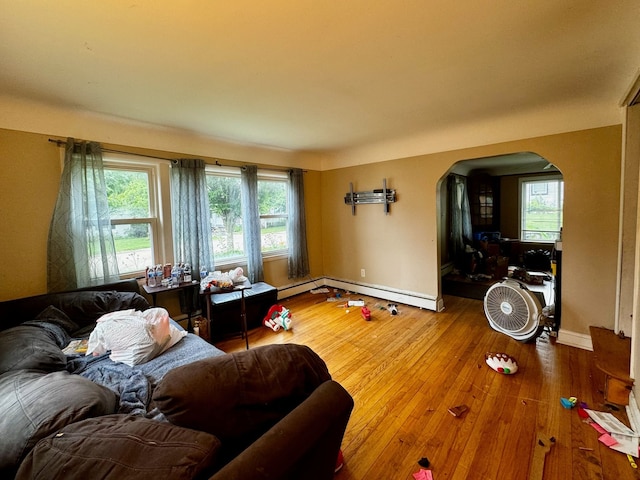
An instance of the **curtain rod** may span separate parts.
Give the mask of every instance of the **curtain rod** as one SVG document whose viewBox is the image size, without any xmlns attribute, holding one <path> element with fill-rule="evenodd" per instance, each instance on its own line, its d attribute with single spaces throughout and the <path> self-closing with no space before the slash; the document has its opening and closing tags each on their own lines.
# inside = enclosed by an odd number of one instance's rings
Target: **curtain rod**
<svg viewBox="0 0 640 480">
<path fill-rule="evenodd" d="M 102 148 L 103 152 L 124 154 L 156 159 L 170 161 L 172 162 L 177 160 L 175 159 L 162 157 L 144 154 L 124 151 L 106 148 Z M 66 146 L 66 141 L 59 140 L 55 139 L 48 139 L 49 142 L 54 143 L 59 147 Z"/>
<path fill-rule="evenodd" d="M 117 153 L 121 154 L 138 156 L 143 157 L 156 159 L 168 161 L 175 163 L 179 159 L 162 157 L 138 153 L 106 148 L 102 148 L 102 151 L 110 153 Z M 230 165 L 226 165 L 219 162 L 219 159 L 215 159 L 213 166 L 245 169 L 247 166 Z M 48 141 L 55 144 L 59 147 L 66 146 L 66 141 L 55 139 L 50 138 Z M 293 169 L 291 168 L 273 167 L 269 167 L 264 170 L 272 170 L 289 171 Z M 306 173 L 307 171 L 303 169 L 303 173 Z"/>
</svg>

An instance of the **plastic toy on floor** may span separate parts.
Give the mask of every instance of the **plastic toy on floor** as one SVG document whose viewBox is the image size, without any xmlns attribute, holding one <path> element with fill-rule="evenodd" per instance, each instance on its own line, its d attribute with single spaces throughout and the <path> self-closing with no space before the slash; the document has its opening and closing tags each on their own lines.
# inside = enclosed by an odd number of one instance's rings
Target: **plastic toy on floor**
<svg viewBox="0 0 640 480">
<path fill-rule="evenodd" d="M 279 331 L 281 328 L 288 331 L 291 327 L 291 315 L 288 309 L 281 305 L 273 305 L 269 310 L 263 321 L 264 325 L 270 328 L 275 332 Z"/>
<path fill-rule="evenodd" d="M 485 353 L 485 359 L 488 366 L 497 372 L 507 375 L 514 374 L 518 371 L 518 364 L 514 358 L 504 353 Z"/>
</svg>

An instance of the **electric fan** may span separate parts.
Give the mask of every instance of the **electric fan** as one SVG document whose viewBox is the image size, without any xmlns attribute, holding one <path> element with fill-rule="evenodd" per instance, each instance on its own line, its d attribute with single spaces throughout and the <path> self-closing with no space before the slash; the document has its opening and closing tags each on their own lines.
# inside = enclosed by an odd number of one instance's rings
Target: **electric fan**
<svg viewBox="0 0 640 480">
<path fill-rule="evenodd" d="M 540 335 L 544 328 L 542 321 L 542 307 L 538 299 L 523 283 L 510 279 L 506 279 L 501 282 L 492 285 L 484 296 L 484 309 L 489 323 L 492 328 L 517 340 L 524 342 L 534 339 Z"/>
</svg>

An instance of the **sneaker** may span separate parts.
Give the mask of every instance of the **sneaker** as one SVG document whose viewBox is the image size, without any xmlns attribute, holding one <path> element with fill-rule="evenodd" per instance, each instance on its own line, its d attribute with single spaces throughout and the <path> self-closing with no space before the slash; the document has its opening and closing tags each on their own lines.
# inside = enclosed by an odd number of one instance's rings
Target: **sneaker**
<svg viewBox="0 0 640 480">
<path fill-rule="evenodd" d="M 336 464 L 335 468 L 334 473 L 336 473 L 341 470 L 341 469 L 344 465 L 344 459 L 343 455 L 342 450 L 339 450 L 337 459 L 336 460 Z"/>
</svg>

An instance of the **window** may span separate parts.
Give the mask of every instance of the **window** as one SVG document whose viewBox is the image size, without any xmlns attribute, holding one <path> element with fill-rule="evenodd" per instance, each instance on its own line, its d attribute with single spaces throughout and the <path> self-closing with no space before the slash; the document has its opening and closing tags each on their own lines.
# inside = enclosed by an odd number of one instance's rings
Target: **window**
<svg viewBox="0 0 640 480">
<path fill-rule="evenodd" d="M 159 257 L 155 251 L 157 232 L 157 206 L 154 185 L 155 171 L 153 167 L 137 165 L 133 163 L 105 160 L 105 178 L 112 229 L 116 249 L 118 266 L 121 276 L 126 277 L 143 272 L 147 266 L 154 265 Z"/>
<path fill-rule="evenodd" d="M 207 172 L 214 254 L 217 263 L 231 263 L 245 258 L 242 218 L 242 213 L 245 206 L 241 205 L 241 181 L 239 169 L 215 169 Z M 287 249 L 287 230 L 288 210 L 287 206 L 288 186 L 288 177 L 284 173 L 263 171 L 258 173 L 258 206 L 261 222 L 261 246 L 263 255 L 274 255 L 285 254 Z"/>
<path fill-rule="evenodd" d="M 288 247 L 287 234 L 287 229 L 288 211 L 287 207 L 288 189 L 288 181 L 286 176 L 281 175 L 259 176 L 258 187 L 259 211 L 261 222 L 261 248 L 263 254 L 272 254 L 286 251 Z"/>
<path fill-rule="evenodd" d="M 521 202 L 521 229 L 520 237 L 522 241 L 552 242 L 560 238 L 560 233 L 563 222 L 564 183 L 561 177 L 555 176 L 521 178 L 520 182 Z"/>
</svg>

